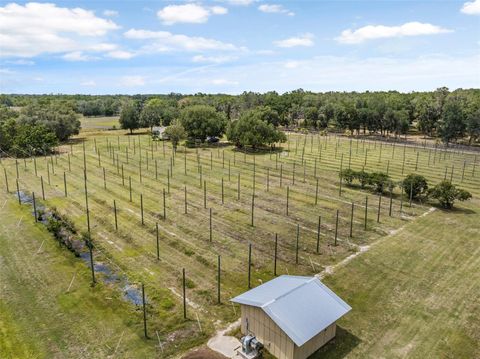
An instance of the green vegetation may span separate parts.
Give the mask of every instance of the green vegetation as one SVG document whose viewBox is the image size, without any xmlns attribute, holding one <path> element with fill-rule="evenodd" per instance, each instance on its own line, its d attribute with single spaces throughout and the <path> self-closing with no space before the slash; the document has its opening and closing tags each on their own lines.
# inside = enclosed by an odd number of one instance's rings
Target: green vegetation
<svg viewBox="0 0 480 359">
<path fill-rule="evenodd" d="M 186 138 L 186 132 L 184 128 L 179 120 L 174 120 L 174 121 L 170 126 L 169 125 L 165 131 L 165 135 L 167 135 L 171 141 L 174 151 L 176 152 L 178 144 L 180 141 Z"/>
<path fill-rule="evenodd" d="M 286 142 L 286 137 L 284 133 L 276 129 L 273 124 L 263 120 L 265 113 L 263 110 L 251 110 L 242 114 L 239 120 L 231 122 L 227 131 L 227 138 L 234 143 L 236 147 L 243 147 L 250 146 L 254 149 L 268 145 L 272 145 L 275 143 L 282 143 Z"/>
<path fill-rule="evenodd" d="M 477 195 L 475 201 L 458 211 L 435 210 L 408 224 L 400 231 L 381 240 L 367 251 L 326 277 L 323 281 L 352 306 L 353 310 L 338 323 L 336 338 L 312 357 L 315 358 L 426 358 L 478 358 L 480 354 L 480 314 L 476 297 L 480 290 L 480 235 L 480 202 Z"/>
<path fill-rule="evenodd" d="M 91 237 L 95 263 L 108 264 L 113 271 L 127 277 L 131 283 L 146 283 L 148 302 L 148 328 L 152 336 L 158 331 L 166 356 L 177 354 L 206 340 L 213 333 L 215 322 L 228 323 L 238 318 L 238 308 L 233 307 L 227 300 L 247 289 L 247 243 L 253 244 L 252 287 L 273 278 L 274 233 L 279 234 L 277 272 L 312 276 L 394 231 L 409 225 L 429 209 L 425 203 L 406 204 L 398 188 L 393 188 L 390 199 L 381 199 L 379 195 L 354 187 L 344 188 L 339 197 L 339 174 L 341 166 L 359 174 L 358 179 L 375 188 L 404 180 L 404 171 L 424 176 L 432 183 L 439 183 L 445 176 L 445 167 L 451 168 L 451 180 L 473 193 L 476 199 L 479 193 L 475 154 L 449 150 L 341 137 L 289 133 L 286 144 L 277 143 L 270 151 L 242 153 L 225 143 L 188 148 L 181 146 L 175 152 L 171 142 L 152 141 L 149 135 L 125 135 L 125 131 L 86 132 L 70 145 L 61 146 L 57 155 L 27 160 L 22 163 L 9 158 L 2 158 L 1 165 L 6 171 L 10 193 L 14 194 L 18 168 L 19 190 L 28 194 L 35 192 L 38 204 L 57 211 L 59 216 L 75 227 L 75 238 L 81 240 L 87 226 L 84 169 L 85 163 Z M 89 287 L 88 263 L 59 247 L 49 260 L 44 261 L 44 274 L 52 269 L 64 289 L 73 275 L 71 271 L 54 268 L 56 261 L 65 260 L 74 268 L 82 268 L 82 295 L 94 291 L 83 305 L 94 307 L 95 291 L 107 290 L 119 315 L 113 319 L 96 308 L 89 317 L 75 325 L 71 312 L 65 324 L 82 333 L 96 318 L 109 334 L 110 342 L 90 340 L 93 334 L 88 332 L 80 343 L 91 342 L 92 357 L 111 355 L 124 328 L 116 323 L 122 322 L 134 335 L 125 350 L 126 357 L 141 357 L 158 353 L 157 340 L 142 340 L 142 319 L 134 305 L 122 299 L 125 289 L 106 281 L 103 273 L 97 271 L 98 283 L 94 290 Z M 17 207 L 11 216 L 33 223 L 31 204 L 17 205 L 14 197 L 3 192 L 10 209 Z M 42 316 L 54 317 L 59 311 L 34 304 L 30 314 L 40 323 Z M 65 353 L 70 346 L 69 331 L 50 333 L 46 328 L 44 335 L 56 335 L 64 345 L 53 353 Z M 183 319 L 181 269 L 186 268 L 187 284 L 187 320 Z M 221 305 L 216 303 L 217 255 L 222 257 Z M 12 230 L 4 237 L 21 246 L 36 247 L 23 241 L 23 237 L 39 240 L 40 236 L 19 236 Z M 17 339 L 7 336 L 10 343 L 29 335 L 33 329 L 20 325 Z M 295 262 L 297 224 L 300 228 L 299 264 Z M 30 255 L 11 256 L 10 252 L 5 254 L 12 262 L 30 260 Z M 335 230 L 335 217 L 339 209 L 339 227 Z M 159 243 L 157 260 L 156 229 L 157 222 Z M 366 310 L 354 302 L 355 311 Z M 210 207 L 212 211 L 212 231 L 210 236 Z M 46 291 L 37 284 L 32 291 Z M 13 268 L 7 281 L 14 281 Z M 368 199 L 367 218 L 365 214 L 366 195 Z M 9 303 L 8 311 L 18 308 Z M 322 225 L 318 234 L 319 215 Z M 7 188 L 2 178 L 2 191 Z M 45 195 L 42 200 L 42 179 Z M 48 300 L 56 303 L 54 298 L 47 296 Z M 11 292 L 21 291 L 14 286 Z M 69 191 L 66 197 L 64 183 Z M 57 330 L 59 323 L 50 330 Z"/>
<path fill-rule="evenodd" d="M 222 113 L 218 112 L 212 106 L 198 105 L 194 105 L 185 108 L 181 113 L 181 122 L 189 138 L 193 140 L 199 140 L 203 142 L 209 137 L 221 137 L 225 131 L 227 123 L 226 117 Z"/>
<path fill-rule="evenodd" d="M 409 198 L 416 199 L 427 194 L 428 190 L 428 185 L 427 180 L 424 176 L 416 174 L 408 174 L 402 182 L 402 186 L 405 192 Z"/>
<path fill-rule="evenodd" d="M 452 209 L 453 205 L 456 200 L 460 201 L 464 201 L 468 200 L 473 197 L 471 193 L 463 189 L 459 189 L 453 184 L 449 181 L 442 181 L 433 188 L 429 190 L 429 196 L 438 200 L 441 206 L 446 209 Z"/>
<path fill-rule="evenodd" d="M 476 144 L 480 138 L 480 89 L 459 89 L 452 91 L 443 87 L 431 92 L 400 93 L 395 91 L 354 93 L 340 92 L 316 93 L 300 89 L 282 94 L 274 92 L 261 93 L 245 92 L 237 96 L 221 94 L 214 95 L 206 94 L 185 95 L 174 93 L 163 95 L 107 96 L 63 95 L 1 95 L 0 104 L 17 108 L 29 107 L 32 103 L 36 106 L 68 108 L 85 116 L 118 116 L 125 104 L 130 102 L 134 110 L 125 119 L 125 129 L 134 130 L 141 127 L 149 127 L 156 125 L 168 126 L 174 119 L 184 116 L 190 107 L 207 106 L 229 120 L 239 119 L 241 115 L 247 111 L 257 109 L 262 120 L 275 126 L 299 126 L 309 129 L 332 129 L 357 135 L 364 134 L 398 137 L 410 133 L 421 133 L 426 136 L 437 138 L 447 144 L 454 142 Z M 212 118 L 218 116 L 210 112 Z M 193 139 L 197 134 L 189 134 Z M 187 131 L 189 126 L 183 123 Z"/>
</svg>

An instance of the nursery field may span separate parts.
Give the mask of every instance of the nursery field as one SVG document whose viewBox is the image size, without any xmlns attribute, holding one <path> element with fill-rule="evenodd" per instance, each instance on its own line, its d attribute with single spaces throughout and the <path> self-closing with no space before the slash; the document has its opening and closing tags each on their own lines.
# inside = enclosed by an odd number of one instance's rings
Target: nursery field
<svg viewBox="0 0 480 359">
<path fill-rule="evenodd" d="M 50 304 L 40 301 L 31 307 L 32 321 L 42 326 L 40 316 L 67 316 L 57 300 L 76 309 L 68 312 L 73 327 L 80 326 L 87 333 L 82 341 L 95 334 L 95 320 L 110 334 L 83 348 L 85 356 L 126 356 L 176 355 L 207 340 L 215 329 L 238 318 L 239 310 L 227 301 L 232 297 L 279 274 L 314 275 L 383 238 L 384 240 L 364 256 L 378 262 L 391 258 L 391 268 L 380 264 L 385 275 L 378 277 L 378 265 L 372 265 L 371 272 L 356 259 L 326 280 L 360 312 L 372 301 L 392 295 L 392 286 L 401 265 L 418 268 L 417 279 L 431 270 L 416 253 L 409 253 L 407 242 L 419 235 L 418 248 L 433 235 L 443 238 L 438 244 L 444 256 L 448 253 L 448 232 L 440 230 L 449 221 L 437 213 L 418 218 L 430 210 L 432 203 L 410 203 L 399 187 L 380 196 L 372 191 L 340 182 L 339 171 L 347 168 L 388 173 L 395 182 L 412 173 L 424 175 L 432 186 L 445 178 L 473 193 L 474 199 L 463 211 L 454 211 L 456 226 L 470 223 L 462 217 L 477 209 L 480 192 L 477 158 L 475 154 L 418 145 L 351 139 L 345 137 L 289 134 L 287 143 L 268 152 L 245 153 L 223 143 L 197 148 L 179 147 L 175 154 L 169 142 L 152 141 L 148 135 L 125 135 L 124 131 L 90 131 L 82 134 L 52 156 L 22 159 L 2 159 L 3 184 L 1 200 L 7 210 L 9 227 L 2 235 L 2 241 L 18 241 L 2 248 L 1 259 L 11 271 L 18 264 L 25 281 L 46 292 L 46 284 L 33 281 L 29 274 L 36 269 L 24 271 L 22 263 L 32 265 L 27 259 L 5 259 L 22 255 L 28 246 L 29 257 L 45 241 L 51 256 L 57 256 L 55 264 L 37 263 L 42 269 L 41 274 L 56 286 L 61 281 L 61 289 L 52 289 Z M 69 239 L 78 259 L 64 247 L 54 246 L 43 224 L 33 224 L 33 196 L 37 210 L 67 219 L 70 227 Z M 356 336 L 365 338 L 366 327 L 358 321 L 358 313 L 346 318 L 345 328 Z M 92 242 L 96 285 L 90 288 L 90 255 L 80 236 L 89 230 Z M 372 297 L 359 298 L 355 291 L 356 283 L 369 283 L 383 281 Z M 51 348 L 42 348 L 45 355 L 63 353 L 70 344 L 58 331 Z M 17 331 L 19 340 L 27 335 L 35 348 L 33 330 L 25 316 Z M 140 283 L 145 285 L 148 340 L 143 339 L 144 333 Z M 63 293 L 74 273 L 77 277 L 73 293 Z M 186 316 L 184 320 L 182 269 L 185 269 Z M 76 324 L 70 315 L 84 312 L 90 316 Z M 14 293 L 21 286 L 6 274 L 6 281 Z M 18 225 L 26 234 L 15 234 L 15 219 L 30 223 Z M 399 248 L 390 253 L 388 245 L 392 237 Z M 115 346 L 121 335 L 132 344 Z M 218 269 L 220 257 L 220 298 L 218 290 Z M 389 321 L 379 330 L 399 324 Z M 365 323 L 375 314 L 366 311 Z M 410 262 L 402 262 L 405 254 L 411 256 Z M 14 314 L 4 307 L 0 310 L 10 316 Z M 7 330 L 0 326 L 1 341 Z M 372 346 L 367 347 L 360 355 L 367 355 Z M 462 255 L 468 257 L 469 251 L 466 246 Z M 424 228 L 434 228 L 434 232 L 423 232 Z M 19 192 L 21 207 L 14 195 Z M 354 275 L 348 271 L 354 262 Z M 13 302 L 1 297 L 7 305 Z"/>
</svg>

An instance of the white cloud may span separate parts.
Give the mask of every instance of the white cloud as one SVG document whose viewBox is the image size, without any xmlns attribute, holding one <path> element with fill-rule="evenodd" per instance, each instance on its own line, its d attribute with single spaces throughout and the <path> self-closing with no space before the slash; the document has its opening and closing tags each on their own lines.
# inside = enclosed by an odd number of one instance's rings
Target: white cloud
<svg viewBox="0 0 480 359">
<path fill-rule="evenodd" d="M 177 5 L 169 5 L 158 11 L 157 15 L 165 25 L 172 25 L 176 23 L 205 23 L 211 15 L 223 15 L 229 11 L 225 8 L 220 6 L 206 7 L 196 4 L 189 3 L 191 4 Z"/>
<path fill-rule="evenodd" d="M 62 58 L 68 61 L 88 61 L 97 59 L 97 58 L 86 54 L 81 51 L 76 51 L 72 52 L 69 52 L 62 56 Z"/>
<path fill-rule="evenodd" d="M 236 81 L 233 81 L 222 78 L 218 78 L 220 79 L 215 79 L 210 82 L 214 85 L 236 85 L 240 84 Z"/>
<path fill-rule="evenodd" d="M 111 58 L 118 59 L 130 59 L 136 55 L 132 52 L 120 50 L 114 50 L 116 51 L 111 51 L 106 54 L 106 56 Z"/>
<path fill-rule="evenodd" d="M 122 78 L 121 76 L 120 83 L 121 85 L 127 87 L 131 87 L 144 86 L 146 82 L 146 81 L 145 77 L 141 76 L 123 76 Z"/>
<path fill-rule="evenodd" d="M 309 33 L 308 33 L 301 35 L 301 36 L 288 38 L 283 40 L 275 41 L 274 44 L 279 47 L 285 48 L 289 48 L 299 46 L 304 46 L 309 47 L 314 45 L 314 41 L 313 40 L 314 36 Z"/>
<path fill-rule="evenodd" d="M 340 36 L 335 39 L 339 42 L 346 44 L 358 44 L 368 40 L 386 38 L 390 38 L 410 36 L 430 35 L 453 32 L 451 30 L 427 23 L 413 22 L 409 22 L 399 26 L 371 25 L 365 26 L 355 30 L 348 29 L 343 31 Z"/>
<path fill-rule="evenodd" d="M 284 5 L 276 4 L 263 4 L 258 7 L 258 11 L 259 10 L 266 13 L 277 13 L 286 14 L 290 16 L 294 15 L 295 14 L 282 6 Z"/>
<path fill-rule="evenodd" d="M 258 0 L 223 0 L 226 2 L 231 5 L 243 6 L 247 6 L 257 1 Z"/>
<path fill-rule="evenodd" d="M 81 51 L 90 48 L 98 42 L 97 38 L 104 36 L 110 31 L 120 28 L 114 22 L 97 17 L 93 12 L 80 8 L 63 8 L 51 3 L 35 3 L 31 2 L 24 5 L 13 3 L 0 7 L 0 42 L 2 47 L 1 56 L 8 57 L 33 57 L 43 53 L 59 53 Z"/>
<path fill-rule="evenodd" d="M 291 61 L 285 61 L 284 66 L 285 68 L 292 69 L 300 67 L 304 62 L 304 61 L 289 60 Z"/>
<path fill-rule="evenodd" d="M 108 9 L 103 11 L 103 15 L 109 17 L 115 17 L 119 15 L 118 11 L 114 10 L 108 10 Z"/>
<path fill-rule="evenodd" d="M 16 65 L 26 65 L 30 66 L 35 64 L 35 62 L 30 60 L 22 59 L 17 59 L 19 60 L 15 60 L 5 61 L 8 63 Z"/>
<path fill-rule="evenodd" d="M 211 12 L 216 15 L 223 15 L 228 13 L 228 9 L 224 7 L 218 6 L 214 6 L 210 8 Z"/>
<path fill-rule="evenodd" d="M 238 48 L 232 44 L 223 42 L 213 39 L 198 37 L 192 37 L 179 34 L 175 34 L 165 31 L 155 31 L 131 29 L 124 33 L 125 37 L 130 39 L 145 40 L 153 40 L 142 48 L 142 52 L 163 52 L 177 50 L 193 51 L 193 52 L 209 50 L 225 50 L 227 51 L 238 50 Z"/>
<path fill-rule="evenodd" d="M 15 74 L 15 71 L 13 71 L 7 68 L 0 68 L 0 74 L 9 75 Z"/>
<path fill-rule="evenodd" d="M 81 86 L 90 87 L 94 87 L 96 86 L 96 82 L 92 80 L 86 80 L 88 81 L 84 81 L 80 83 Z"/>
<path fill-rule="evenodd" d="M 235 56 L 211 56 L 197 55 L 192 58 L 192 62 L 199 63 L 214 63 L 218 64 L 228 62 L 237 59 L 237 57 Z"/>
<path fill-rule="evenodd" d="M 461 7 L 461 12 L 470 15 L 480 15 L 480 0 L 475 0 L 471 2 L 466 2 L 464 3 L 462 9 Z"/>
</svg>

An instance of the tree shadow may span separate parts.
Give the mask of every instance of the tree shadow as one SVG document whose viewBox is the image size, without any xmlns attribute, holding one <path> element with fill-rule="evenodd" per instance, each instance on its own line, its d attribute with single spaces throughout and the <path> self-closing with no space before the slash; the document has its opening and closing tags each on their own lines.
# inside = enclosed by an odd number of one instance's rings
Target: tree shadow
<svg viewBox="0 0 480 359">
<path fill-rule="evenodd" d="M 449 209 L 447 209 L 438 204 L 433 204 L 432 206 L 441 211 L 445 213 L 458 214 L 468 214 L 466 215 L 476 214 L 476 211 L 472 209 L 463 207 L 459 207 L 459 203 L 456 202 L 453 208 Z"/>
<path fill-rule="evenodd" d="M 337 325 L 336 332 L 336 336 L 324 346 L 322 347 L 309 357 L 309 359 L 331 358 L 334 359 L 344 358 L 346 356 L 357 346 L 361 343 L 360 339 L 349 331 Z"/>
</svg>

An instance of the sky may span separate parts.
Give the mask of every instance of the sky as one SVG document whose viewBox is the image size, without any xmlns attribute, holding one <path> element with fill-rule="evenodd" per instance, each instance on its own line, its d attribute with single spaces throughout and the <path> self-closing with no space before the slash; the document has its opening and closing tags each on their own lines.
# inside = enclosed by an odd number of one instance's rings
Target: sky
<svg viewBox="0 0 480 359">
<path fill-rule="evenodd" d="M 396 90 L 404 92 L 431 90 L 443 86 L 451 88 L 480 88 L 480 0 L 462 1 L 367 0 L 297 1 L 217 0 L 211 1 L 56 1 L 45 2 L 0 2 L 0 93 L 126 94 L 155 93 L 221 93 L 238 94 L 244 91 L 276 91 L 280 93 L 301 88 L 315 92 L 336 91 Z"/>
</svg>

